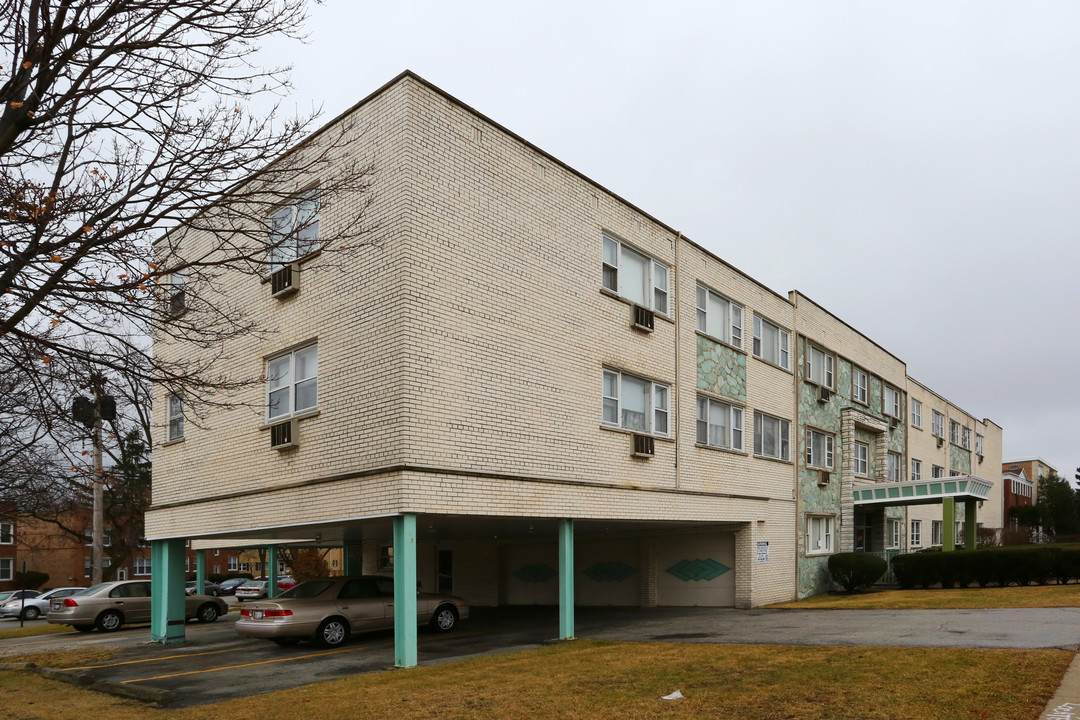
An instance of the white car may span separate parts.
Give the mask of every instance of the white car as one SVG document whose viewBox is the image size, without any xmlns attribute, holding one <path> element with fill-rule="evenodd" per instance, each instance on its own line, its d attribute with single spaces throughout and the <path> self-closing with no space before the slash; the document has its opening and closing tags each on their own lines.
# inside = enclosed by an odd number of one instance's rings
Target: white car
<svg viewBox="0 0 1080 720">
<path fill-rule="evenodd" d="M 59 599 L 72 596 L 86 589 L 82 587 L 62 587 L 53 589 L 45 593 L 32 598 L 9 600 L 0 605 L 0 617 L 6 618 L 11 617 L 18 618 L 22 612 L 23 620 L 35 620 L 49 611 L 51 599 Z"/>
</svg>

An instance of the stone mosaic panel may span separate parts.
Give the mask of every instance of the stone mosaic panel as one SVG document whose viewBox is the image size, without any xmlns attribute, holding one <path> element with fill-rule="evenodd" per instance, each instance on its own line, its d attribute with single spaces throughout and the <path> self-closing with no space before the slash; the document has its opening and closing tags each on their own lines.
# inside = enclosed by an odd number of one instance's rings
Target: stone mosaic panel
<svg viewBox="0 0 1080 720">
<path fill-rule="evenodd" d="M 633 567 L 620 561 L 600 561 L 591 566 L 583 571 L 586 576 L 597 582 L 620 582 L 636 574 L 637 570 Z"/>
<path fill-rule="evenodd" d="M 667 568 L 666 572 L 685 582 L 696 581 L 710 581 L 732 569 L 720 562 L 712 559 L 695 559 L 693 560 L 683 560 L 671 567 Z"/>
<path fill-rule="evenodd" d="M 956 471 L 966 475 L 971 474 L 972 463 L 971 458 L 971 452 L 955 445 L 949 445 L 949 470 Z"/>
<path fill-rule="evenodd" d="M 746 355 L 730 347 L 698 335 L 697 340 L 697 364 L 698 370 L 697 387 L 741 403 L 746 403 Z"/>
</svg>

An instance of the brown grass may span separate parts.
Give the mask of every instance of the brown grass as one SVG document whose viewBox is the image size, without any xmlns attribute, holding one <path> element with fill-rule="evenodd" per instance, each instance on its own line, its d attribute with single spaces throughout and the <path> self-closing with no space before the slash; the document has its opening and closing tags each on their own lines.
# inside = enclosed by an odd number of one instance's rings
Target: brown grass
<svg viewBox="0 0 1080 720">
<path fill-rule="evenodd" d="M 72 631 L 69 626 L 57 625 L 45 625 L 43 626 L 24 627 L 22 628 L 16 627 L 0 630 L 0 639 L 17 638 L 59 633 Z"/>
<path fill-rule="evenodd" d="M 990 717 L 1006 720 L 1035 720 L 1048 701 L 1074 655 L 1063 651 L 972 650 L 924 648 L 858 648 L 684 644 L 620 644 L 578 641 L 526 652 L 477 658 L 450 664 L 360 676 L 202 707 L 158 711 L 22 673 L 0 673 L 0 705 L 10 717 L 42 720 L 104 718 L 116 720 L 204 720 L 258 720 L 289 715 L 310 720 L 368 718 L 471 720 L 543 720 L 566 718 L 581 720 L 663 718 L 695 720 L 707 718 L 830 720 L 865 719 L 945 720 Z M 678 689 L 686 696 L 682 700 L 664 701 L 659 697 Z"/>
<path fill-rule="evenodd" d="M 902 590 L 873 590 L 857 594 L 833 593 L 812 596 L 801 601 L 772 605 L 768 608 L 795 609 L 970 609 L 1017 608 L 1080 607 L 1080 584 L 1038 586 Z"/>
</svg>

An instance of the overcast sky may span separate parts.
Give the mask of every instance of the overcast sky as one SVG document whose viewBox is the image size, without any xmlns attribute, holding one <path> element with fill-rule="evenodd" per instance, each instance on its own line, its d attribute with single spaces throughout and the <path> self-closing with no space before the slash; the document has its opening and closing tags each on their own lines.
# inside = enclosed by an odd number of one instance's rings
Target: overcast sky
<svg viewBox="0 0 1080 720">
<path fill-rule="evenodd" d="M 1004 427 L 1004 458 L 1040 456 L 1069 478 L 1080 463 L 1080 392 L 1074 369 L 1080 347 L 1077 280 L 1080 226 L 1080 3 L 1036 1 L 774 2 L 588 2 L 502 3 L 471 1 L 359 3 L 352 0 L 331 0 L 311 13 L 309 45 L 277 43 L 268 50 L 274 62 L 292 62 L 297 106 L 322 105 L 328 121 L 408 67 L 783 294 L 796 287 L 906 361 L 909 373 L 978 417 L 988 417 Z"/>
</svg>

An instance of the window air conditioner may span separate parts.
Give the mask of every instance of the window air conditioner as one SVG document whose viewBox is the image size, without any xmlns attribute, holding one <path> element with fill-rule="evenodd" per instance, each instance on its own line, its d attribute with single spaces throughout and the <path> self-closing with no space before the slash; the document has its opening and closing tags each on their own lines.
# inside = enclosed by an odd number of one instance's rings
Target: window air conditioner
<svg viewBox="0 0 1080 720">
<path fill-rule="evenodd" d="M 824 471 L 819 471 L 818 485 L 826 485 L 830 484 L 831 480 L 831 472 L 822 470 Z"/>
<path fill-rule="evenodd" d="M 819 394 L 818 401 L 822 403 L 828 402 L 831 398 L 832 392 L 829 388 L 825 387 L 819 387 Z"/>
<path fill-rule="evenodd" d="M 638 457 L 648 458 L 654 456 L 654 438 L 646 435 L 633 434 L 633 450 L 632 457 Z"/>
<path fill-rule="evenodd" d="M 299 446 L 298 422 L 294 419 L 272 425 L 270 428 L 271 440 L 271 448 L 279 450 Z"/>
<path fill-rule="evenodd" d="M 936 440 L 936 444 L 938 448 L 942 447 L 944 443 L 944 438 L 942 437 L 937 437 Z"/>
<path fill-rule="evenodd" d="M 654 332 L 654 313 L 646 308 L 638 305 L 633 305 L 632 310 L 632 322 L 631 326 L 635 329 L 647 332 Z"/>
<path fill-rule="evenodd" d="M 271 288 L 271 297 L 280 298 L 285 297 L 299 290 L 300 271 L 298 263 L 290 263 L 282 267 L 273 273 L 270 278 Z"/>
</svg>

